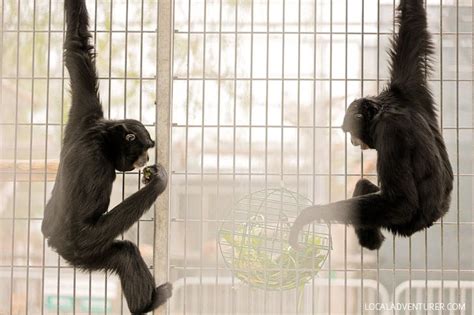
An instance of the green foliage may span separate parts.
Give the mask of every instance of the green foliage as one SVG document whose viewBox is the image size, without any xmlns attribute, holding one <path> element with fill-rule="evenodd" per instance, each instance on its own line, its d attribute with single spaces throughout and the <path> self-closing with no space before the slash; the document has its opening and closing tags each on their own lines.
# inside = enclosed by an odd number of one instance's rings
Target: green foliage
<svg viewBox="0 0 474 315">
<path fill-rule="evenodd" d="M 289 245 L 288 240 L 290 226 L 287 216 L 280 211 L 279 215 L 267 214 L 260 208 L 256 213 L 250 215 L 246 221 L 235 221 L 235 212 L 232 224 L 224 224 L 219 232 L 220 247 L 225 261 L 236 277 L 252 286 L 272 290 L 302 288 L 306 282 L 313 278 L 322 267 L 328 255 L 329 247 L 329 235 L 308 230 L 303 232 L 301 236 L 300 247 L 297 251 Z M 251 203 L 243 202 L 245 204 L 251 208 Z M 238 205 L 236 209 L 242 209 Z"/>
</svg>

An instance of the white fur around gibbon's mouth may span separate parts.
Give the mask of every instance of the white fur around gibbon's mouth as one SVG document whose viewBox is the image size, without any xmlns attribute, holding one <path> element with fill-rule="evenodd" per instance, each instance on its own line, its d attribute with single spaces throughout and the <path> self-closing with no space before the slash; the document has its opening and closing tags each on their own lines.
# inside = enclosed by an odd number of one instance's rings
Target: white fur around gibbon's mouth
<svg viewBox="0 0 474 315">
<path fill-rule="evenodd" d="M 138 159 L 135 161 L 133 165 L 135 169 L 140 169 L 144 167 L 147 164 L 148 160 L 148 155 L 146 151 L 141 155 L 140 155 Z"/>
<path fill-rule="evenodd" d="M 355 137 L 351 137 L 351 143 L 355 146 L 360 146 L 362 150 L 365 150 L 369 148 L 367 144 L 366 144 L 361 140 L 360 139 Z"/>
</svg>

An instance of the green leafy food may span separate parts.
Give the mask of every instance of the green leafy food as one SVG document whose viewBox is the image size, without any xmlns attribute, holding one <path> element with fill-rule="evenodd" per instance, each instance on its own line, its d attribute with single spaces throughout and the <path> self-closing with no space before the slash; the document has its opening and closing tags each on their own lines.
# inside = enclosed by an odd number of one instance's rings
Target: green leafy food
<svg viewBox="0 0 474 315">
<path fill-rule="evenodd" d="M 268 289 L 290 289 L 302 286 L 313 277 L 321 268 L 328 254 L 328 237 L 307 233 L 302 236 L 304 241 L 299 250 L 294 250 L 287 242 L 288 231 L 281 233 L 280 238 L 273 239 L 269 232 L 262 225 L 258 224 L 236 224 L 234 232 L 226 230 L 220 231 L 221 242 L 225 246 L 230 246 L 232 250 L 229 261 L 236 276 L 241 280 L 252 285 Z"/>
</svg>

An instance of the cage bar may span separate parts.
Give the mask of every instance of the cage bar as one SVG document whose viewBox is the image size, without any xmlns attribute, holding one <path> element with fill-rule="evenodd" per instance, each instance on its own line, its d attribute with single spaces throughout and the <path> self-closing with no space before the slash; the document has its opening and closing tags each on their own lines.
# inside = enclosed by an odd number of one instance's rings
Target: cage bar
<svg viewBox="0 0 474 315">
<path fill-rule="evenodd" d="M 249 288 L 228 269 L 218 248 L 220 226 L 238 226 L 246 221 L 227 211 L 243 196 L 264 189 L 269 190 L 282 185 L 319 203 L 348 198 L 358 177 L 376 178 L 373 155 L 356 153 L 339 130 L 337 119 L 355 96 L 379 92 L 387 80 L 385 47 L 393 33 L 395 0 L 364 0 L 360 3 L 343 0 L 244 0 L 87 0 L 107 118 L 137 117 L 154 135 L 157 145 L 154 157 L 169 171 L 169 189 L 159 197 L 154 209 L 124 236 L 137 241 L 159 284 L 168 279 L 175 284 L 175 296 L 154 314 L 269 314 L 366 313 L 367 303 L 463 302 L 469 308 L 460 314 L 472 312 L 474 272 L 468 249 L 472 232 L 472 149 L 472 97 L 466 96 L 472 86 L 472 30 L 468 29 L 472 11 L 472 0 L 424 1 L 436 47 L 435 74 L 428 79 L 439 107 L 439 119 L 454 169 L 455 181 L 451 211 L 428 231 L 413 235 L 410 239 L 388 238 L 379 252 L 364 251 L 355 243 L 352 228 L 332 226 L 331 233 L 337 241 L 323 270 L 305 286 L 302 295 L 294 291 Z M 61 260 L 38 235 L 41 218 L 38 207 L 45 208 L 56 172 L 59 148 L 68 108 L 68 80 L 61 60 L 65 29 L 62 3 L 49 0 L 2 0 L 0 51 L 0 142 L 0 187 L 6 203 L 0 207 L 0 277 L 6 284 L 0 291 L 0 314 L 124 314 L 129 312 L 113 274 L 82 273 Z M 130 192 L 140 188 L 140 170 L 120 175 L 114 190 L 113 202 L 119 203 Z M 272 219 L 271 210 L 286 207 L 282 198 L 279 206 L 265 199 L 265 222 Z M 296 277 L 304 277 L 307 268 L 298 268 Z M 279 248 L 266 246 L 274 254 Z M 267 275 L 275 270 L 265 266 Z"/>
</svg>

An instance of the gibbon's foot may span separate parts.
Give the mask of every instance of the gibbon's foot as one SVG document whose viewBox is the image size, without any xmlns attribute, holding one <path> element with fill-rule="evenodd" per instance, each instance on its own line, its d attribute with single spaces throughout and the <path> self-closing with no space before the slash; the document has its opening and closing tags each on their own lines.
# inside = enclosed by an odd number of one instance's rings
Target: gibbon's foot
<svg viewBox="0 0 474 315">
<path fill-rule="evenodd" d="M 359 244 L 363 247 L 368 248 L 366 249 L 372 250 L 379 249 L 381 246 L 385 238 L 381 232 L 380 229 L 368 229 L 356 228 L 355 230 L 359 240 Z"/>
<path fill-rule="evenodd" d="M 162 180 L 163 181 L 167 181 L 167 173 L 164 167 L 160 164 L 158 164 L 154 165 L 148 166 L 143 169 L 143 174 L 142 183 L 146 185 L 152 181 L 152 179 L 157 178 Z"/>
<path fill-rule="evenodd" d="M 150 305 L 142 312 L 138 313 L 133 313 L 133 315 L 141 315 L 152 311 L 157 308 L 163 304 L 172 296 L 172 292 L 173 288 L 172 284 L 168 282 L 167 282 L 155 288 L 155 289 L 152 296 L 152 301 Z"/>
</svg>

